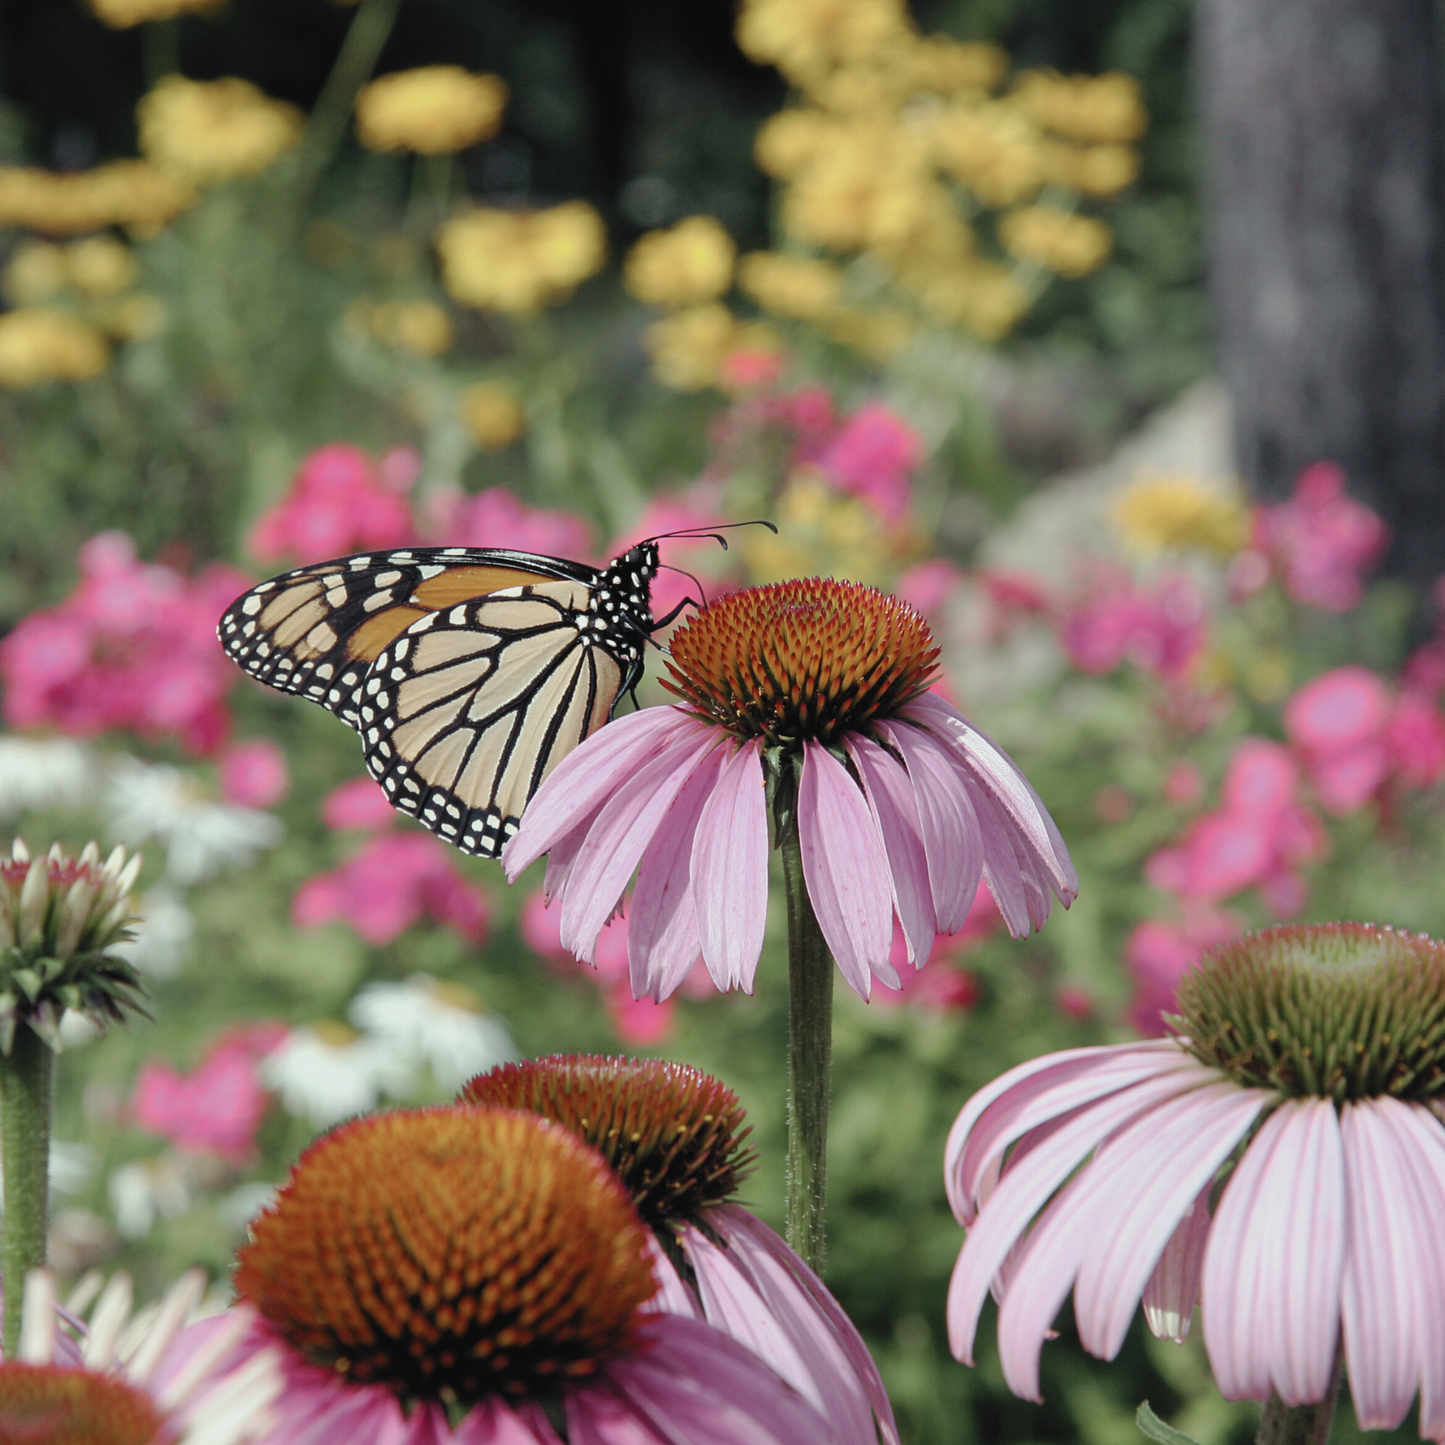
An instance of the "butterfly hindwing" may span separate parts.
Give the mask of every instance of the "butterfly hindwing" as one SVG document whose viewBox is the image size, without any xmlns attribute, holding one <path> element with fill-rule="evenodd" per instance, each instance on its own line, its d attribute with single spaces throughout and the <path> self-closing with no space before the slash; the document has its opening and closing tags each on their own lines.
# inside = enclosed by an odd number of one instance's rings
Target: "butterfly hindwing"
<svg viewBox="0 0 1445 1445">
<path fill-rule="evenodd" d="M 514 830 L 525 804 L 557 762 L 605 722 L 626 680 L 622 664 L 588 632 L 590 592 L 586 582 L 560 580 L 532 583 L 424 615 L 379 653 L 358 693 L 356 727 L 363 737 L 367 766 L 395 806 L 465 852 L 494 857 Z"/>
</svg>

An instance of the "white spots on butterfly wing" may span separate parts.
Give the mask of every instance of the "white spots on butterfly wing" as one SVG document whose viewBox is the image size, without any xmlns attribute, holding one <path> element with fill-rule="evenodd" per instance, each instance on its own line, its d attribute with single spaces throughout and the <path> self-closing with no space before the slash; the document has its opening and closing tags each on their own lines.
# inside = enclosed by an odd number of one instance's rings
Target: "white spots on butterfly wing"
<svg viewBox="0 0 1445 1445">
<path fill-rule="evenodd" d="M 379 692 L 381 684 L 379 679 L 375 677 L 369 677 L 364 688 L 368 694 L 374 696 Z"/>
<path fill-rule="evenodd" d="M 448 621 L 451 626 L 464 627 L 467 621 L 467 608 L 462 605 L 453 608 L 448 615 Z"/>
<path fill-rule="evenodd" d="M 330 588 L 325 594 L 325 600 L 332 608 L 339 608 L 345 604 L 349 595 L 345 585 Z"/>
<path fill-rule="evenodd" d="M 246 616 L 253 617 L 259 613 L 263 604 L 260 595 L 250 595 L 243 601 L 241 609 Z"/>
<path fill-rule="evenodd" d="M 329 680 L 333 677 L 335 669 L 333 665 L 329 663 L 323 663 L 316 668 L 316 675 L 324 680 Z"/>
<path fill-rule="evenodd" d="M 353 571 L 359 571 L 367 569 L 371 566 L 372 560 L 369 554 L 354 556 L 349 561 L 348 566 Z"/>
<path fill-rule="evenodd" d="M 389 676 L 391 681 L 398 682 L 403 681 L 407 678 L 407 673 L 405 669 L 401 667 L 395 667 L 390 670 Z"/>
<path fill-rule="evenodd" d="M 393 649 L 393 657 L 395 661 L 399 662 L 405 659 L 410 649 L 411 644 L 410 639 L 403 637 L 395 645 Z"/>
<path fill-rule="evenodd" d="M 384 589 L 372 593 L 363 600 L 362 606 L 364 611 L 373 612 L 393 602 L 394 595 L 391 589 Z"/>
<path fill-rule="evenodd" d="M 425 631 L 432 627 L 440 614 L 435 612 L 430 612 L 417 620 L 408 630 L 414 633 Z M 403 655 L 398 652 L 398 656 Z"/>
<path fill-rule="evenodd" d="M 439 564 L 427 564 L 419 566 L 417 570 L 422 580 L 428 580 L 443 573 L 447 570 L 446 566 Z"/>
<path fill-rule="evenodd" d="M 449 556 L 466 556 L 469 549 L 461 547 L 448 548 L 442 549 L 438 555 Z"/>
</svg>

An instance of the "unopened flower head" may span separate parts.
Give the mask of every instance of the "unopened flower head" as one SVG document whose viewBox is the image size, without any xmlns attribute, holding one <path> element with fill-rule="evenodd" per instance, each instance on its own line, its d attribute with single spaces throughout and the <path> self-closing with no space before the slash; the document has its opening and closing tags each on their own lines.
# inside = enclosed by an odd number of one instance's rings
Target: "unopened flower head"
<svg viewBox="0 0 1445 1445">
<path fill-rule="evenodd" d="M 1358 1420 L 1365 1429 L 1394 1429 L 1419 1393 L 1421 1437 L 1445 1440 L 1445 1357 L 1437 1333 L 1445 1302 L 1445 1251 L 1438 1242 L 1438 1220 L 1445 1211 L 1445 945 L 1365 923 L 1279 927 L 1209 950 L 1181 985 L 1172 1038 L 1044 1056 L 1008 1072 L 969 1101 L 950 1135 L 944 1174 L 955 1215 L 970 1232 L 953 1274 L 948 1313 L 953 1353 L 970 1364 L 979 1312 L 991 1289 L 999 1296 L 999 1342 L 1005 1378 L 1016 1393 L 1038 1399 L 1040 1348 L 1070 1290 L 1082 1344 L 1104 1359 L 1117 1354 L 1139 1302 L 1155 1334 L 1182 1341 L 1199 1305 L 1205 1344 L 1220 1391 L 1230 1399 L 1279 1397 L 1288 1407 L 1317 1402 L 1333 1391 L 1336 1350 L 1342 1348 Z"/>
<path fill-rule="evenodd" d="M 635 868 L 628 941 L 633 993 L 667 997 L 700 954 L 719 988 L 750 988 L 763 941 L 768 892 L 769 808 L 781 841 L 796 831 L 807 890 L 829 949 L 850 984 L 866 999 L 874 976 L 896 989 L 899 978 L 890 960 L 895 910 L 912 959 L 929 955 L 935 935 L 963 928 L 982 876 L 1015 937 L 1044 925 L 1055 897 L 1071 903 L 1078 884 L 1063 841 L 1042 803 L 1012 761 L 929 688 L 938 654 L 926 622 L 911 607 L 862 584 L 813 578 L 738 591 L 699 612 L 673 636 L 668 686 L 682 702 L 620 718 L 582 744 L 542 785 L 502 857 L 510 876 L 550 852 L 547 891 L 562 902 L 561 942 L 588 961 Z"/>
<path fill-rule="evenodd" d="M 240 1252 L 235 1287 L 265 1317 L 253 1343 L 282 1345 L 288 1381 L 277 1408 L 293 1438 L 325 1438 L 326 1421 L 344 1421 L 352 1445 L 397 1439 L 405 1421 L 428 1438 L 541 1442 L 556 1440 L 542 1407 L 563 1413 L 572 1439 L 603 1419 L 675 1445 L 825 1438 L 825 1428 L 810 1407 L 752 1356 L 698 1320 L 665 1319 L 644 1308 L 657 1292 L 647 1232 L 622 1186 L 596 1151 L 561 1127 L 529 1113 L 461 1106 L 373 1116 L 344 1125 L 305 1152 L 273 1206 L 253 1221 L 251 1241 Z"/>
<path fill-rule="evenodd" d="M 26 1022 L 55 1049 L 60 1048 L 59 1023 L 65 1009 L 78 1011 L 103 1026 L 140 1007 L 141 985 L 133 965 L 110 950 L 131 938 L 132 904 L 130 893 L 142 865 L 139 853 L 127 860 L 124 847 L 117 847 L 103 864 L 94 841 L 73 860 L 56 843 L 45 857 L 32 858 L 22 840 L 16 839 L 9 854 L 0 854 L 0 1048 L 9 1053 L 17 1023 Z"/>
</svg>

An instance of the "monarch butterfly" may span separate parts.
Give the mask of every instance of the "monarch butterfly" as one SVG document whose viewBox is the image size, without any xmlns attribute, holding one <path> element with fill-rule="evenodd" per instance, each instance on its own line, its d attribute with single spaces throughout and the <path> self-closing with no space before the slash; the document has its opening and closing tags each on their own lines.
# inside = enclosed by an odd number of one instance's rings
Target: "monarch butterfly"
<svg viewBox="0 0 1445 1445">
<path fill-rule="evenodd" d="M 478 857 L 496 857 L 518 825 L 523 807 L 556 763 L 605 722 L 641 675 L 643 644 L 687 603 L 662 620 L 651 617 L 650 585 L 661 565 L 656 537 L 639 543 L 601 570 L 570 560 L 493 548 L 413 548 L 357 555 L 305 566 L 255 586 L 230 605 L 217 628 L 225 652 L 248 673 L 266 684 L 317 701 L 361 733 L 367 768 L 396 806 L 443 839 Z"/>
</svg>

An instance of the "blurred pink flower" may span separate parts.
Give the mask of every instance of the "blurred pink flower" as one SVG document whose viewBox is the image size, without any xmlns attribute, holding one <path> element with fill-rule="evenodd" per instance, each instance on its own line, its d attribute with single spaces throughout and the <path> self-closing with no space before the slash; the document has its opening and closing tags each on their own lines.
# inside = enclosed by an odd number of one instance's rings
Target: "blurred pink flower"
<svg viewBox="0 0 1445 1445">
<path fill-rule="evenodd" d="M 925 616 L 936 614 L 953 595 L 964 580 L 964 574 L 954 563 L 942 558 L 934 558 L 918 564 L 900 576 L 894 588 L 894 593 Z"/>
<path fill-rule="evenodd" d="M 789 359 L 784 352 L 756 349 L 740 349 L 731 352 L 724 358 L 721 369 L 720 383 L 723 390 L 730 393 L 760 389 L 774 385 L 780 377 Z"/>
<path fill-rule="evenodd" d="M 699 603 L 704 602 L 692 580 L 673 568 L 705 572 L 709 592 L 725 590 L 736 573 L 729 554 L 723 554 L 717 543 L 706 537 L 700 540 L 681 538 L 668 542 L 665 555 L 669 566 L 660 571 L 651 583 L 651 609 L 655 617 L 667 616 L 687 596 Z M 711 499 L 709 487 L 696 486 L 681 493 L 653 497 L 633 526 L 613 540 L 608 549 L 611 556 L 621 556 L 640 541 L 680 531 L 693 531 L 717 526 L 723 519 Z M 696 565 L 699 558 L 706 564 L 701 568 Z"/>
<path fill-rule="evenodd" d="M 337 869 L 308 879 L 294 895 L 292 917 L 299 927 L 313 927 L 338 919 L 349 923 L 362 938 L 375 946 L 388 943 L 427 914 L 472 943 L 481 944 L 487 935 L 491 909 L 483 893 L 460 875 L 452 861 L 452 852 L 439 840 L 427 834 L 411 832 L 376 835 L 352 858 Z"/>
<path fill-rule="evenodd" d="M 910 476 L 924 456 L 923 443 L 915 431 L 882 402 L 869 402 L 854 412 L 814 459 L 814 463 L 833 486 L 866 502 L 884 521 L 895 525 L 905 517 L 910 503 Z"/>
<path fill-rule="evenodd" d="M 254 1156 L 256 1131 L 269 1102 L 254 1067 L 258 1059 L 280 1043 L 287 1033 L 283 1025 L 259 1024 L 221 1036 L 192 1074 L 182 1075 L 163 1062 L 148 1062 L 139 1072 L 130 1106 L 131 1116 L 140 1127 L 163 1136 L 185 1153 L 211 1152 L 240 1165 Z"/>
<path fill-rule="evenodd" d="M 1095 1010 L 1095 1000 L 1088 990 L 1077 984 L 1061 984 L 1055 992 L 1055 1001 L 1059 1009 L 1067 1018 L 1082 1021 L 1092 1017 Z"/>
<path fill-rule="evenodd" d="M 427 498 L 424 522 L 425 538 L 436 545 L 503 548 L 580 561 L 587 561 L 593 553 L 593 528 L 583 517 L 567 512 L 530 508 L 505 487 L 493 487 L 470 495 L 457 488 L 438 490 Z"/>
<path fill-rule="evenodd" d="M 979 998 L 979 982 L 958 961 L 976 945 L 1005 924 L 985 883 L 980 880 L 973 903 L 962 928 L 955 934 L 937 934 L 927 958 L 912 964 L 908 958 L 908 942 L 896 919 L 890 961 L 901 981 L 898 990 L 887 986 L 874 991 L 869 1001 L 884 1008 L 906 1003 L 942 1013 L 971 1008 Z"/>
<path fill-rule="evenodd" d="M 276 744 L 267 740 L 254 740 L 231 745 L 221 754 L 219 765 L 221 794 L 227 802 L 254 809 L 268 809 L 281 801 L 289 792 L 290 780 L 285 755 Z"/>
<path fill-rule="evenodd" d="M 1333 612 L 1350 611 L 1363 597 L 1362 575 L 1377 563 L 1389 542 L 1388 527 L 1374 511 L 1346 495 L 1344 470 L 1332 462 L 1319 462 L 1305 469 L 1297 479 L 1293 497 L 1287 502 L 1255 508 L 1252 550 L 1268 559 L 1292 599 Z"/>
<path fill-rule="evenodd" d="M 392 807 L 383 788 L 370 777 L 359 777 L 340 784 L 327 795 L 321 806 L 321 814 L 324 825 L 333 830 L 360 828 L 370 829 L 387 827 L 400 816 Z"/>
<path fill-rule="evenodd" d="M 1178 982 L 1205 949 L 1230 939 L 1243 930 L 1245 923 L 1238 915 L 1199 905 L 1187 907 L 1182 919 L 1152 919 L 1136 925 L 1125 944 L 1125 964 L 1136 985 L 1126 1016 L 1130 1025 L 1146 1036 L 1157 1036 L 1165 1032 L 1161 1014 L 1175 1010 Z"/>
<path fill-rule="evenodd" d="M 209 754 L 222 744 L 230 724 L 224 698 L 238 677 L 215 637 L 216 618 L 250 580 L 236 569 L 213 563 L 192 579 L 166 565 L 140 563 L 130 538 L 111 531 L 92 538 L 79 551 L 81 582 L 60 605 L 25 617 L 0 644 L 0 678 L 5 684 L 4 719 L 15 728 L 50 726 L 70 736 L 87 737 L 112 729 L 130 729 L 149 739 L 176 737 L 192 754 Z"/>
<path fill-rule="evenodd" d="M 1208 640 L 1204 602 L 1193 582 L 1181 574 L 1170 574 L 1148 585 L 1137 585 L 1123 575 L 1097 578 L 1065 611 L 1058 624 L 1060 641 L 1073 666 L 1097 676 L 1111 672 L 1127 659 L 1140 668 L 1167 681 L 1182 681 Z"/>
<path fill-rule="evenodd" d="M 1395 775 L 1408 786 L 1422 788 L 1433 786 L 1445 773 L 1445 722 L 1433 696 L 1408 689 L 1398 697 L 1386 729 L 1385 738 Z"/>
<path fill-rule="evenodd" d="M 414 539 L 415 532 L 409 507 L 403 494 L 415 479 L 415 467 L 400 464 L 395 453 L 388 453 L 380 465 L 358 447 L 337 442 L 315 450 L 303 460 L 287 493 L 255 522 L 247 542 L 251 554 L 264 562 L 287 556 L 302 565 L 360 551 L 401 546 Z"/>
<path fill-rule="evenodd" d="M 1204 779 L 1198 768 L 1191 763 L 1178 762 L 1170 767 L 1161 791 L 1165 800 L 1179 806 L 1192 806 L 1202 798 L 1204 789 Z"/>
</svg>

